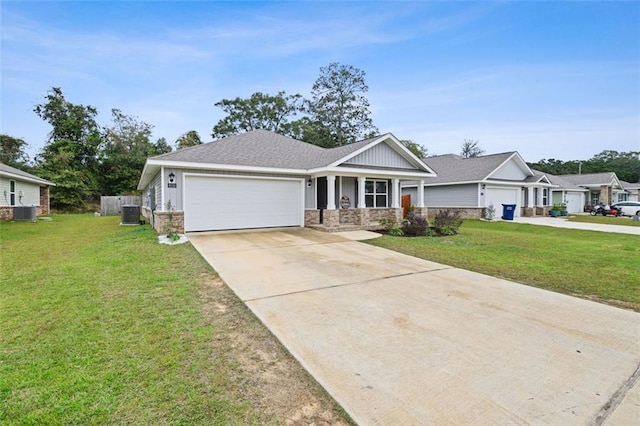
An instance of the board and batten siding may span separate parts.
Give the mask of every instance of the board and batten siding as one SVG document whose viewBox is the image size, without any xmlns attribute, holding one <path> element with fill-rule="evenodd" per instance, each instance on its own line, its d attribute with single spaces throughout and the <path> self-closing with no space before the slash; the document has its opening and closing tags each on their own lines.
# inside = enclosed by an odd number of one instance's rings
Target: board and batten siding
<svg viewBox="0 0 640 426">
<path fill-rule="evenodd" d="M 415 169 L 415 166 L 413 165 L 387 144 L 383 142 L 359 154 L 343 163 L 345 165 L 353 164 L 354 165 L 360 165 L 386 167 L 405 169 Z"/>
<path fill-rule="evenodd" d="M 15 206 L 40 206 L 40 185 L 4 177 L 0 179 L 0 206 L 11 206 L 10 187 L 10 182 L 12 179 L 15 183 Z M 19 196 L 21 190 L 22 192 L 22 197 Z"/>
<path fill-rule="evenodd" d="M 512 159 L 501 166 L 488 177 L 491 179 L 511 180 L 520 181 L 525 180 L 527 176 L 520 166 Z"/>
</svg>

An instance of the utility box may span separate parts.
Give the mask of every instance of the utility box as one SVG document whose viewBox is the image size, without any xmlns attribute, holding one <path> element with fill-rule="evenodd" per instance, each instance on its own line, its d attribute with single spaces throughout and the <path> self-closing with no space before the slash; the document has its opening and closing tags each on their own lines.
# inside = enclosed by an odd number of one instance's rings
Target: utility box
<svg viewBox="0 0 640 426">
<path fill-rule="evenodd" d="M 121 225 L 140 225 L 140 206 L 136 205 L 123 205 L 121 213 Z"/>
<path fill-rule="evenodd" d="M 15 206 L 13 209 L 13 221 L 25 221 L 36 222 L 36 206 Z"/>
</svg>

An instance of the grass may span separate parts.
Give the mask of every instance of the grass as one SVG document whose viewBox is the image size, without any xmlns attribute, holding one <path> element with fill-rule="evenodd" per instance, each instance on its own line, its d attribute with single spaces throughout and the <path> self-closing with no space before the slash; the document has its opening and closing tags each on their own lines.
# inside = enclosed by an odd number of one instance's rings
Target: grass
<svg viewBox="0 0 640 426">
<path fill-rule="evenodd" d="M 640 227 L 640 222 L 635 222 L 629 217 L 619 217 L 596 215 L 598 216 L 584 215 L 578 215 L 576 216 L 569 216 L 567 220 L 573 222 L 593 223 L 604 224 L 616 225 L 631 226 L 635 226 Z"/>
<path fill-rule="evenodd" d="M 529 285 L 586 298 L 640 311 L 640 237 L 633 235 L 619 234 L 556 228 L 524 224 L 467 220 L 463 223 L 458 236 L 439 238 L 428 237 L 408 238 L 387 236 L 367 241 L 371 244 L 425 259 L 510 280 Z"/>
<path fill-rule="evenodd" d="M 256 352 L 255 340 L 266 339 L 274 347 L 277 342 L 226 286 L 218 285 L 215 294 L 208 290 L 217 275 L 190 244 L 171 246 L 158 244 L 156 234 L 147 227 L 118 227 L 119 218 L 88 215 L 54 215 L 52 222 L 22 223 L 0 223 L 0 423 L 5 424 L 260 424 L 277 422 L 278 412 L 274 409 L 271 417 L 252 406 L 262 382 L 246 372 L 234 357 L 239 334 L 245 328 L 256 336 L 243 346 L 243 350 Z M 272 349 L 279 364 L 288 365 L 277 347 Z M 258 381 L 255 388 L 243 388 L 249 380 Z M 218 315 L 217 323 L 206 316 Z"/>
</svg>

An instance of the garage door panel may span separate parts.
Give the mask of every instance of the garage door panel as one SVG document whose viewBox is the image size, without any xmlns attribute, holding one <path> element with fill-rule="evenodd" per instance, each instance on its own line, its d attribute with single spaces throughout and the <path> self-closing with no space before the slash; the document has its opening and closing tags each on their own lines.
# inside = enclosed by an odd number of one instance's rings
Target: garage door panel
<svg viewBox="0 0 640 426">
<path fill-rule="evenodd" d="M 190 231 L 198 231 L 288 226 L 302 226 L 302 180 L 271 179 L 265 178 L 251 178 L 196 176 L 186 176 L 185 181 L 185 230 Z"/>
<path fill-rule="evenodd" d="M 502 215 L 503 208 L 502 204 L 516 204 L 516 208 L 513 215 L 520 216 L 520 189 L 502 188 L 486 188 L 485 205 L 493 204 L 494 207 L 498 216 Z"/>
</svg>

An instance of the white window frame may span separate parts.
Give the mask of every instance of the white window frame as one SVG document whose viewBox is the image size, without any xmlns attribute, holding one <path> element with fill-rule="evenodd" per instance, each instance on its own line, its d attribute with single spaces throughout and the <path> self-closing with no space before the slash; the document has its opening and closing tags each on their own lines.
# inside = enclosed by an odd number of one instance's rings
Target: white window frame
<svg viewBox="0 0 640 426">
<path fill-rule="evenodd" d="M 10 180 L 9 193 L 10 197 L 9 198 L 9 205 L 11 206 L 15 206 L 16 204 L 16 181 L 14 180 Z"/>
<path fill-rule="evenodd" d="M 388 208 L 389 204 L 389 184 L 388 180 L 379 179 L 377 180 L 373 179 L 369 179 L 365 181 L 365 206 L 368 208 Z M 377 206 L 377 196 L 385 196 L 385 206 Z M 386 192 L 377 192 L 377 183 L 385 183 Z M 368 182 L 372 182 L 373 192 L 366 192 L 366 187 Z M 368 196 L 371 196 L 373 201 L 371 205 L 367 205 L 367 200 L 366 202 Z"/>
<path fill-rule="evenodd" d="M 550 205 L 548 201 L 549 201 L 549 197 L 548 196 L 549 192 L 548 188 L 543 188 L 542 193 L 542 204 L 543 206 L 547 206 Z"/>
</svg>

